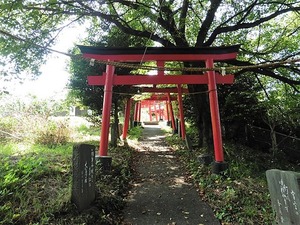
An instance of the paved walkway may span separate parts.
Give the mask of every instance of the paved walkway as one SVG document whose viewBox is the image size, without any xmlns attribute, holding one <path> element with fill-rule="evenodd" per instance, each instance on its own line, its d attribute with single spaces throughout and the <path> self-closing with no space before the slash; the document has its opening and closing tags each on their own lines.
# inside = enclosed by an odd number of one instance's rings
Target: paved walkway
<svg viewBox="0 0 300 225">
<path fill-rule="evenodd" d="M 163 132 L 161 131 L 159 126 L 145 126 L 143 138 L 139 143 L 139 155 L 136 162 L 136 172 L 135 179 L 133 183 L 133 187 L 127 199 L 127 205 L 124 211 L 124 224 L 141 225 L 152 225 L 156 224 L 167 225 L 182 225 L 186 224 L 197 225 L 221 225 L 215 217 L 210 207 L 200 199 L 195 187 L 191 184 L 187 183 L 185 177 L 186 175 L 179 162 L 176 158 L 173 151 L 165 144 Z"/>
</svg>

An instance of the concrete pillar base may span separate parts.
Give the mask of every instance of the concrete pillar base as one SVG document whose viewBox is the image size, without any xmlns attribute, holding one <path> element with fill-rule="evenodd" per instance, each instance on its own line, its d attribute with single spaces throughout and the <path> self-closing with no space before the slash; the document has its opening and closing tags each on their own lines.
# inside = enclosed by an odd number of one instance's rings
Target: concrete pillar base
<svg viewBox="0 0 300 225">
<path fill-rule="evenodd" d="M 228 169 L 229 167 L 227 162 L 217 162 L 215 161 L 212 166 L 212 173 L 215 174 L 220 174 Z"/>
</svg>

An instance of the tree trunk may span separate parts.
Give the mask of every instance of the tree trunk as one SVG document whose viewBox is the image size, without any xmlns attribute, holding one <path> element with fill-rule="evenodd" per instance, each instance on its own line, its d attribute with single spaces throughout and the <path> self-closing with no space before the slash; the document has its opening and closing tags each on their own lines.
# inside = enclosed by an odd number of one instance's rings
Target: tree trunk
<svg viewBox="0 0 300 225">
<path fill-rule="evenodd" d="M 199 135 L 198 142 L 199 147 L 208 147 L 208 149 L 212 149 L 213 145 L 212 144 L 212 131 L 210 114 L 209 101 L 208 102 L 207 86 L 203 85 L 190 85 L 188 86 L 190 94 L 191 93 L 198 93 L 196 94 L 192 94 L 191 97 L 193 101 L 194 108 L 194 112 L 196 116 L 196 123 Z"/>
<path fill-rule="evenodd" d="M 193 107 L 194 113 L 196 117 L 196 123 L 199 135 L 198 142 L 198 146 L 201 147 L 207 147 L 210 152 L 213 148 L 212 133 L 212 129 L 210 113 L 209 101 L 208 90 L 208 86 L 206 85 L 188 85 L 189 92 L 191 93 L 191 98 L 193 102 Z M 184 66 L 187 67 L 191 66 L 194 67 L 205 67 L 205 66 L 204 62 L 198 62 L 196 63 L 184 63 Z"/>
<path fill-rule="evenodd" d="M 277 137 L 276 139 L 275 125 L 273 124 L 269 124 L 270 130 L 271 141 L 272 147 L 273 156 L 275 156 L 278 152 Z"/>
</svg>

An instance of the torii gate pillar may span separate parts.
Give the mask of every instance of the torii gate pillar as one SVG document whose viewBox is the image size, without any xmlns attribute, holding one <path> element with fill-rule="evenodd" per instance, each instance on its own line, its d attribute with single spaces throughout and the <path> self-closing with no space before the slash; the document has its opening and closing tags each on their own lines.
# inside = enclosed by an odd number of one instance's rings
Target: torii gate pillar
<svg viewBox="0 0 300 225">
<path fill-rule="evenodd" d="M 184 114 L 183 107 L 182 96 L 181 85 L 178 85 L 178 101 L 179 109 L 180 125 L 179 123 L 180 129 L 180 133 L 182 140 L 185 140 L 186 136 L 185 125 Z"/>
<path fill-rule="evenodd" d="M 103 105 L 102 118 L 102 122 L 100 138 L 99 155 L 98 157 L 103 165 L 110 164 L 111 158 L 112 157 L 107 156 L 108 148 L 108 137 L 110 121 L 110 116 L 112 101 L 113 81 L 115 67 L 111 65 L 107 65 L 106 68 L 105 78 L 104 93 Z"/>
<path fill-rule="evenodd" d="M 171 125 L 173 132 L 174 135 L 176 129 L 175 122 L 174 113 L 171 100 L 170 93 L 167 94 L 168 101 L 168 105 L 171 119 Z"/>
<path fill-rule="evenodd" d="M 125 110 L 125 114 L 124 123 L 123 130 L 122 139 L 125 140 L 126 140 L 128 132 L 130 117 L 130 111 L 132 99 L 130 98 L 128 99 L 127 100 Z"/>
<path fill-rule="evenodd" d="M 222 139 L 221 126 L 219 111 L 218 99 L 217 92 L 217 87 L 216 82 L 215 71 L 208 71 L 208 85 L 209 97 L 211 116 L 213 139 L 214 146 L 215 160 L 213 167 L 213 173 L 218 174 L 223 171 L 227 169 L 228 165 L 224 160 L 223 147 Z M 213 68 L 214 64 L 213 59 L 209 59 L 207 60 L 206 61 L 206 67 L 209 68 Z"/>
</svg>

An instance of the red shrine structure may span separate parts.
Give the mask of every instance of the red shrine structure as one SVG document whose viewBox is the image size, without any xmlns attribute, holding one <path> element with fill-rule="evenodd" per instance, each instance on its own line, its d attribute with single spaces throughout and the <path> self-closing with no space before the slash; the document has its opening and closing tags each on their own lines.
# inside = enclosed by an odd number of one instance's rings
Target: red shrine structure
<svg viewBox="0 0 300 225">
<path fill-rule="evenodd" d="M 224 160 L 223 148 L 217 90 L 217 84 L 232 84 L 234 80 L 234 76 L 229 74 L 227 75 L 213 70 L 215 62 L 230 60 L 235 59 L 239 49 L 239 45 L 234 46 L 195 48 L 196 47 L 182 48 L 150 47 L 146 48 L 109 48 L 86 46 L 79 46 L 84 58 L 96 60 L 107 61 L 106 71 L 101 75 L 88 76 L 88 85 L 104 85 L 103 109 L 102 114 L 102 124 L 100 140 L 99 153 L 100 160 L 104 160 L 107 158 L 109 133 L 110 115 L 112 99 L 113 85 L 136 85 L 151 84 L 154 88 L 144 88 L 143 92 L 162 93 L 166 93 L 164 101 L 168 102 L 168 110 L 172 119 L 172 127 L 174 128 L 175 124 L 170 102 L 172 101 L 170 93 L 177 93 L 177 98 L 179 110 L 181 138 L 185 140 L 185 126 L 182 101 L 182 94 L 188 90 L 182 88 L 182 84 L 199 84 L 208 85 L 209 98 L 212 126 L 215 159 L 214 166 L 217 171 L 222 171 L 226 164 Z M 153 75 L 119 75 L 115 74 L 115 67 L 112 62 L 147 62 L 149 61 L 155 62 L 158 67 L 163 69 L 157 69 L 157 74 Z M 166 63 L 171 61 L 188 62 L 204 62 L 207 68 L 207 72 L 191 75 L 187 74 L 175 75 L 166 74 L 164 69 Z M 133 100 L 129 99 L 126 104 L 124 125 L 123 132 L 123 138 L 126 139 L 129 125 L 130 107 Z M 135 121 L 140 121 L 140 116 L 141 103 L 137 102 L 135 106 Z M 161 84 L 172 84 L 177 85 L 177 88 L 166 88 L 160 89 L 155 86 Z"/>
</svg>

